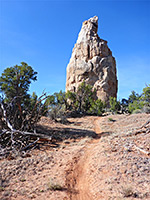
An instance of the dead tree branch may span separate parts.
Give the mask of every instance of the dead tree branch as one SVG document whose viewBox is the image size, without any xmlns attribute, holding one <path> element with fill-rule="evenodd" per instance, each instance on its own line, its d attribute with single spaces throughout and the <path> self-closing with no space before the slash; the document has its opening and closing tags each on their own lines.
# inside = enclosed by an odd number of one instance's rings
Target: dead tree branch
<svg viewBox="0 0 150 200">
<path fill-rule="evenodd" d="M 0 102 L 0 118 L 1 116 L 0 122 L 5 125 L 1 127 L 0 128 L 0 157 L 5 156 L 6 156 L 13 153 L 17 153 L 28 150 L 32 147 L 36 146 L 37 145 L 39 141 L 51 141 L 52 139 L 51 137 L 43 134 L 37 133 L 36 132 L 35 127 L 37 123 L 43 114 L 45 108 L 43 103 L 42 105 L 42 103 L 48 96 L 44 92 L 37 100 L 33 106 L 29 105 L 29 108 L 28 106 L 24 106 L 21 113 L 21 117 L 17 105 L 17 99 L 22 97 L 14 97 L 10 103 L 5 103 L 1 97 Z"/>
<path fill-rule="evenodd" d="M 134 146 L 134 148 L 143 153 L 147 155 L 150 155 L 150 152 L 144 150 L 136 146 Z"/>
</svg>

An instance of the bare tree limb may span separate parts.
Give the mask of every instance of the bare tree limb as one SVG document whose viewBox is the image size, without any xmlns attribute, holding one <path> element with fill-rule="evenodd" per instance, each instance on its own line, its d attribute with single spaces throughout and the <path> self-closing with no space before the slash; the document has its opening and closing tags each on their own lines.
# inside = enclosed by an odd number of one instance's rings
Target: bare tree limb
<svg viewBox="0 0 150 200">
<path fill-rule="evenodd" d="M 0 99 L 0 121 L 3 127 L 0 131 L 0 156 L 7 156 L 12 153 L 19 156 L 19 152 L 25 151 L 35 147 L 36 146 L 37 146 L 38 141 L 52 141 L 52 137 L 44 134 L 36 133 L 35 128 L 35 126 L 38 121 L 42 115 L 46 108 L 44 107 L 45 105 L 41 102 L 44 101 L 48 96 L 44 92 L 38 99 L 34 101 L 34 105 L 30 104 L 26 108 L 24 105 L 24 111 L 21 107 L 21 116 L 16 103 L 17 103 L 17 99 L 22 97 L 21 96 L 17 96 L 13 98 L 11 102 L 7 103 L 4 102 L 3 98 Z"/>
<path fill-rule="evenodd" d="M 150 123 L 150 119 L 145 123 L 143 123 L 145 124 L 141 126 L 140 129 L 144 128 L 145 127 Z"/>
<path fill-rule="evenodd" d="M 33 145 L 34 145 L 38 142 L 40 138 L 36 138 L 38 139 L 36 140 L 32 143 L 26 146 L 19 151 L 23 151 L 27 149 Z"/>
<path fill-rule="evenodd" d="M 11 128 L 9 129 L 13 131 L 13 127 L 12 126 L 7 118 L 6 111 L 2 102 L 1 104 L 0 102 L 1 108 L 3 111 L 3 115 L 4 119 L 7 124 L 8 128 Z"/>
<path fill-rule="evenodd" d="M 143 153 L 147 155 L 150 155 L 150 152 L 144 150 L 140 148 L 135 145 L 134 144 L 134 148 Z"/>
</svg>

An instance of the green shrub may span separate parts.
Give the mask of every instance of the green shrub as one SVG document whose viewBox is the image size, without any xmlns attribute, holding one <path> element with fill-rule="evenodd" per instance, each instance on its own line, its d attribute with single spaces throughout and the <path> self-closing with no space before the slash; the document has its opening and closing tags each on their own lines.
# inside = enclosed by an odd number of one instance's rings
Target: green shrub
<svg viewBox="0 0 150 200">
<path fill-rule="evenodd" d="M 143 106 L 142 111 L 144 113 L 145 113 L 149 114 L 150 112 L 150 106 Z"/>
<path fill-rule="evenodd" d="M 140 109 L 135 109 L 137 110 L 133 110 L 132 114 L 135 114 L 142 113 L 142 110 Z"/>
<path fill-rule="evenodd" d="M 150 83 L 149 86 L 148 86 L 144 88 L 143 87 L 143 92 L 141 96 L 141 98 L 144 102 L 145 100 L 145 105 L 150 106 Z"/>
<path fill-rule="evenodd" d="M 59 190 L 59 191 L 63 190 L 63 187 L 61 185 L 57 184 L 50 184 L 49 187 L 50 190 L 55 190 L 53 191 Z"/>
<path fill-rule="evenodd" d="M 48 184 L 48 190 L 51 190 L 56 191 L 57 190 L 61 191 L 65 188 L 55 180 L 51 179 L 50 180 Z"/>
<path fill-rule="evenodd" d="M 50 109 L 49 107 L 48 117 L 53 120 L 58 121 L 58 117 L 60 120 L 60 122 L 65 123 L 66 123 L 67 119 L 66 120 L 66 116 L 65 112 L 66 114 L 65 105 L 53 105 L 53 107 L 52 105 Z"/>
<path fill-rule="evenodd" d="M 104 108 L 105 106 L 103 102 L 99 99 L 96 100 L 91 103 L 91 107 L 89 109 L 88 113 L 91 114 L 100 116 L 101 115 L 104 113 Z"/>
<path fill-rule="evenodd" d="M 66 96 L 68 99 L 69 108 L 77 112 L 77 113 L 86 114 L 90 112 L 91 111 L 89 111 L 92 105 L 95 100 L 96 95 L 96 91 L 94 89 L 94 92 L 92 86 L 84 82 L 81 83 L 78 88 L 76 92 L 72 92 L 68 91 L 66 94 Z"/>
<path fill-rule="evenodd" d="M 84 82 L 82 82 L 80 86 L 78 88 L 76 94 L 76 101 L 75 106 L 77 111 L 83 113 L 87 113 L 89 110 L 91 106 L 91 105 L 93 102 L 96 95 L 96 91 L 94 90 L 93 92 L 92 87 L 92 86 L 87 84 Z"/>
<path fill-rule="evenodd" d="M 114 122 L 115 120 L 112 118 L 108 118 L 108 121 Z"/>
<path fill-rule="evenodd" d="M 110 109 L 112 113 L 116 113 L 117 112 L 120 110 L 120 102 L 118 101 L 117 100 L 115 97 L 110 97 L 109 99 Z"/>
<path fill-rule="evenodd" d="M 128 110 L 129 108 L 129 113 L 133 113 L 134 110 L 141 110 L 143 108 L 144 104 L 144 102 L 139 100 L 135 100 L 135 101 L 132 102 L 134 103 L 129 103 Z"/>
<path fill-rule="evenodd" d="M 138 101 L 140 99 L 140 95 L 134 91 L 131 91 L 131 95 L 130 93 L 128 101 L 129 103 L 133 103 L 134 101 Z"/>
</svg>

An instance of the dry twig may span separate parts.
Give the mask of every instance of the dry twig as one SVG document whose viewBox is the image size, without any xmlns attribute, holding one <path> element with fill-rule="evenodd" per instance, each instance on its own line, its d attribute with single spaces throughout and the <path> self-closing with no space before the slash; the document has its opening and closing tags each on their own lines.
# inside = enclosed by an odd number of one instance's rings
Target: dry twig
<svg viewBox="0 0 150 200">
<path fill-rule="evenodd" d="M 0 99 L 0 112 L 1 110 L 0 117 L 1 117 L 0 121 L 3 125 L 1 130 L 0 131 L 0 156 L 6 156 L 12 153 L 13 152 L 17 153 L 28 150 L 32 147 L 32 148 L 37 145 L 38 141 L 42 140 L 43 141 L 51 141 L 52 139 L 51 137 L 43 134 L 37 133 L 36 134 L 35 127 L 35 126 L 38 121 L 43 113 L 42 114 L 42 110 L 44 105 L 40 103 L 47 98 L 46 93 L 43 93 L 37 100 L 32 110 L 30 109 L 22 110 L 22 116 L 20 116 L 16 108 L 16 99 L 21 97 L 15 97 L 11 102 L 6 104 L 3 100 Z"/>
<path fill-rule="evenodd" d="M 150 155 L 150 152 L 144 150 L 136 146 L 134 146 L 134 148 L 143 153 L 147 155 Z"/>
</svg>

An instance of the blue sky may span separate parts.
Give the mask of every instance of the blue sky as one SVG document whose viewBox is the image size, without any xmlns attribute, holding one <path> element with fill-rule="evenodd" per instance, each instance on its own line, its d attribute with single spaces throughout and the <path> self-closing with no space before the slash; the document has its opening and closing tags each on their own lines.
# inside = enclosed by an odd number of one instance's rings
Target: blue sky
<svg viewBox="0 0 150 200">
<path fill-rule="evenodd" d="M 38 81 L 31 85 L 30 92 L 35 91 L 39 96 L 44 89 L 51 94 L 60 90 L 65 90 L 66 72 L 66 68 L 70 58 L 73 47 L 76 41 L 83 22 L 85 20 L 96 15 L 99 17 L 99 24 L 98 33 L 101 38 L 108 41 L 108 45 L 116 59 L 119 85 L 118 95 L 118 99 L 127 98 L 132 90 L 141 93 L 146 84 L 150 84 L 150 14 L 150 1 L 112 1 L 81 1 L 77 0 L 71 1 L 30 0 L 0 0 L 0 75 L 5 68 L 19 64 L 23 61 L 26 62 L 34 68 L 34 70 L 38 72 Z"/>
</svg>

